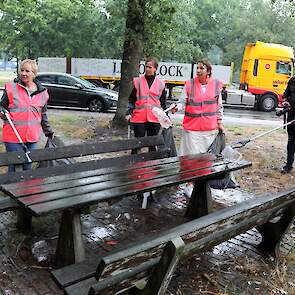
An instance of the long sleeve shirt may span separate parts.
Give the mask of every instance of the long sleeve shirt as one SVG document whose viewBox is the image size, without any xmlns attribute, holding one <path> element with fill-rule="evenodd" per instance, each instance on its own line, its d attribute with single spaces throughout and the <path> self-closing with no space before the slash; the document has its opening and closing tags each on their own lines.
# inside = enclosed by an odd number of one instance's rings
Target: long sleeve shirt
<svg viewBox="0 0 295 295">
<path fill-rule="evenodd" d="M 133 110 L 135 107 L 135 105 L 137 98 L 136 88 L 134 87 L 129 97 L 129 100 L 127 113 L 128 115 L 132 114 Z M 164 89 L 161 95 L 160 100 L 161 107 L 165 110 L 167 108 L 166 105 L 166 94 L 165 89 Z M 149 76 L 145 75 L 149 88 L 151 87 L 154 81 L 155 77 L 156 76 Z"/>
<path fill-rule="evenodd" d="M 288 112 L 288 121 L 295 119 L 295 77 L 292 77 L 288 82 L 287 87 L 283 95 L 283 100 L 289 102 L 291 107 L 291 108 Z"/>
</svg>

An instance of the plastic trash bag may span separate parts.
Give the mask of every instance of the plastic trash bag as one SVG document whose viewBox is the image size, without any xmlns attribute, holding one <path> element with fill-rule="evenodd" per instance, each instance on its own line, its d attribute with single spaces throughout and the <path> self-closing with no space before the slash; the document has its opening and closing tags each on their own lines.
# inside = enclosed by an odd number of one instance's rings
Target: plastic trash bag
<svg viewBox="0 0 295 295">
<path fill-rule="evenodd" d="M 157 107 L 154 107 L 152 110 L 152 112 L 159 121 L 159 122 L 162 127 L 162 128 L 167 129 L 171 127 L 172 125 L 172 123 L 170 119 L 167 115 L 165 111 Z"/>
<path fill-rule="evenodd" d="M 37 168 L 43 168 L 61 165 L 66 165 L 75 163 L 75 161 L 71 159 L 65 158 L 64 159 L 48 160 L 44 161 L 40 161 L 37 166 Z M 55 136 L 53 139 L 47 138 L 47 141 L 45 145 L 45 148 L 54 148 L 58 146 L 62 146 L 64 145 L 61 140 L 57 137 Z"/>
<path fill-rule="evenodd" d="M 174 157 L 177 156 L 177 152 L 173 135 L 173 128 L 171 127 L 167 129 L 163 128 L 162 133 L 162 135 L 164 139 L 165 144 L 164 146 L 160 146 L 159 145 L 158 150 L 163 150 L 168 152 L 168 156 L 170 157 Z"/>
<path fill-rule="evenodd" d="M 227 173 L 225 177 L 220 179 L 217 179 L 210 181 L 210 187 L 214 189 L 218 189 L 235 188 L 238 186 L 232 174 L 231 173 Z M 216 155 L 220 155 L 225 147 L 225 134 L 221 132 L 219 132 L 210 146 L 208 150 L 208 152 Z"/>
</svg>

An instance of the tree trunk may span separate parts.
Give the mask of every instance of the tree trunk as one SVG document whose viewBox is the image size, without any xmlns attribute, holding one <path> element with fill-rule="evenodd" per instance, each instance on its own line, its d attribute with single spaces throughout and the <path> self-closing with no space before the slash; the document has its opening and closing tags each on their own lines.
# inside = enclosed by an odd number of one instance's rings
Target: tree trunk
<svg viewBox="0 0 295 295">
<path fill-rule="evenodd" d="M 125 118 L 128 103 L 128 99 L 133 87 L 133 83 L 132 82 L 134 77 L 138 76 L 139 72 L 139 63 L 142 57 L 142 53 L 144 32 L 144 13 L 146 0 L 128 0 L 128 8 L 126 22 L 125 37 L 122 62 L 121 67 L 121 77 L 119 97 L 118 101 L 117 110 L 112 122 L 112 127 L 123 127 L 127 125 Z"/>
</svg>

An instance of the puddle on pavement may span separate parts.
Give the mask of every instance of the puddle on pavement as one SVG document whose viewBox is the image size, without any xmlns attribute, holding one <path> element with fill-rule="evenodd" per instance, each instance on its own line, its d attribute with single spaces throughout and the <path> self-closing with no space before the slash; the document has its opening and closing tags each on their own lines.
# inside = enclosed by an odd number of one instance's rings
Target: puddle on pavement
<svg viewBox="0 0 295 295">
<path fill-rule="evenodd" d="M 32 249 L 32 254 L 35 260 L 36 258 L 37 262 L 42 262 L 47 261 L 50 255 L 49 247 L 48 243 L 44 240 L 41 240 L 33 244 Z"/>
<path fill-rule="evenodd" d="M 211 188 L 212 197 L 216 202 L 231 206 L 232 205 L 242 202 L 249 199 L 253 197 L 252 195 L 246 192 L 236 189 L 231 189 L 219 190 L 213 189 Z"/>
<path fill-rule="evenodd" d="M 108 228 L 104 227 L 96 227 L 92 228 L 90 232 L 89 231 L 89 235 L 93 241 L 99 241 L 108 237 L 110 237 L 114 234 L 115 228 L 115 226 L 112 226 L 113 229 Z"/>
</svg>

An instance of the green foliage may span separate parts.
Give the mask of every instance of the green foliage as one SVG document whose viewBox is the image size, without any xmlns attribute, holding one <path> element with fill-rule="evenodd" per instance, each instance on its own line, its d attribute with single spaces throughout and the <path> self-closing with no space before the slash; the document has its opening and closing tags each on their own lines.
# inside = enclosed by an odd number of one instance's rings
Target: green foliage
<svg viewBox="0 0 295 295">
<path fill-rule="evenodd" d="M 99 46 L 99 41 L 94 37 L 104 16 L 95 6 L 93 1 L 87 0 L 80 1 L 76 0 L 4 0 L 2 8 L 3 13 L 0 19 L 0 43 L 3 51 L 12 56 L 17 56 L 22 58 L 27 57 L 35 58 L 39 56 L 62 56 L 91 57 L 95 51 Z"/>
<path fill-rule="evenodd" d="M 245 43 L 259 41 L 278 43 L 293 47 L 295 43 L 294 24 L 294 18 L 295 6 L 294 1 L 278 0 L 269 1 L 251 0 L 139 0 L 139 4 L 144 8 L 142 15 L 144 26 L 144 43 L 142 51 L 142 57 L 152 55 L 166 61 L 190 62 L 203 57 L 208 57 L 215 63 L 227 64 L 234 61 L 236 70 L 240 67 Z M 0 5 L 2 13 L 0 16 L 0 50 L 10 56 L 27 57 L 50 56 L 62 56 L 108 58 L 122 58 L 128 0 L 106 0 L 102 1 L 88 0 L 1 0 Z"/>
</svg>

